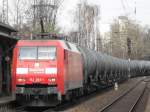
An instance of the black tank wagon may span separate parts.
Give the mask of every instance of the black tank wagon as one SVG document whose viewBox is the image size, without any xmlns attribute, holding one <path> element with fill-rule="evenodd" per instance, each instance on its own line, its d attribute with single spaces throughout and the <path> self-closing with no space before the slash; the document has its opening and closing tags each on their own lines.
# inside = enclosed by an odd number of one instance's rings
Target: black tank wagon
<svg viewBox="0 0 150 112">
<path fill-rule="evenodd" d="M 84 81 L 84 86 L 85 84 L 87 88 L 100 87 L 112 85 L 116 82 L 121 82 L 131 77 L 136 77 L 141 76 L 150 75 L 150 62 L 148 61 L 134 60 L 130 60 L 120 59 L 103 53 L 90 50 L 86 48 L 78 47 L 83 57 L 83 63 Z"/>
</svg>

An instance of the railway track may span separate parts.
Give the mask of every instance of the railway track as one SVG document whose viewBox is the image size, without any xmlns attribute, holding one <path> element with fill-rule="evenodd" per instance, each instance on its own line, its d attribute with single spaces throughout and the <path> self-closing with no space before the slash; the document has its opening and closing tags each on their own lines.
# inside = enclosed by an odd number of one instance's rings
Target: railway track
<svg viewBox="0 0 150 112">
<path fill-rule="evenodd" d="M 24 106 L 20 106 L 18 107 L 17 107 L 15 112 L 56 112 L 55 109 L 56 111 L 57 107 L 34 107 Z M 57 110 L 57 112 L 58 112 L 58 111 Z"/>
<path fill-rule="evenodd" d="M 103 108 L 99 109 L 98 112 L 134 112 L 136 108 L 135 108 L 138 103 L 145 92 L 146 91 L 146 87 L 147 83 L 143 81 L 140 82 L 140 83 L 127 91 L 115 99 Z"/>
<path fill-rule="evenodd" d="M 24 109 L 26 109 L 26 106 L 18 106 L 20 107 L 16 107 L 16 112 L 28 112 Z"/>
<path fill-rule="evenodd" d="M 16 112 L 45 112 L 46 110 L 52 110 L 50 111 L 48 112 L 53 112 L 51 111 L 53 110 L 45 107 L 42 108 L 41 106 L 40 108 L 36 107 L 37 108 L 33 107 L 27 107 L 24 106 L 16 108 Z"/>
<path fill-rule="evenodd" d="M 126 91 L 118 97 L 116 98 L 110 103 L 103 108 L 101 109 L 98 110 L 100 111 L 94 111 L 97 112 L 134 112 L 136 106 L 145 92 L 147 85 L 148 82 L 149 84 L 149 80 L 148 80 L 143 79 L 138 82 L 132 87 Z M 36 112 L 34 111 L 39 112 L 51 112 L 66 111 L 66 109 L 71 108 L 77 104 L 81 101 L 81 102 L 89 98 L 90 96 L 86 97 L 88 98 L 85 97 L 84 99 L 84 97 L 78 100 L 78 103 L 75 101 L 76 102 L 71 102 L 70 104 L 70 102 L 62 104 L 56 107 L 44 108 L 43 109 L 39 108 L 40 109 L 34 108 L 29 108 L 24 106 L 22 107 L 16 108 L 16 112 Z M 131 100 L 132 100 L 133 101 L 130 105 L 130 109 L 129 107 L 127 108 L 128 110 L 125 109 L 126 105 L 126 104 L 130 104 L 125 102 L 129 102 Z M 119 102 L 123 102 L 122 105 L 122 108 L 120 105 L 121 103 Z M 139 111 L 137 112 L 141 112 L 143 111 Z M 133 98 L 131 97 L 136 96 Z M 123 98 L 126 97 L 126 99 Z M 129 101 L 127 100 L 129 99 Z M 114 107 L 115 105 L 115 109 Z M 119 107 L 119 111 L 118 109 Z"/>
<path fill-rule="evenodd" d="M 95 94 L 91 94 L 87 96 L 85 96 L 81 98 L 76 101 L 77 100 L 70 102 L 66 102 L 62 104 L 57 106 L 58 107 L 51 107 L 46 109 L 40 110 L 42 109 L 38 109 L 30 108 L 29 110 L 29 108 L 24 106 L 22 107 L 16 108 L 16 112 L 36 112 L 34 111 L 39 112 L 53 112 L 64 111 L 69 108 L 71 108 L 79 104 L 80 103 L 81 103 L 89 99 L 90 98 L 94 97 L 98 95 L 98 93 L 93 93 Z M 142 81 L 143 81 L 143 79 L 138 82 L 132 87 L 127 91 L 124 93 L 127 93 L 136 87 L 138 84 L 139 83 Z M 110 89 L 109 87 L 108 89 Z"/>
</svg>

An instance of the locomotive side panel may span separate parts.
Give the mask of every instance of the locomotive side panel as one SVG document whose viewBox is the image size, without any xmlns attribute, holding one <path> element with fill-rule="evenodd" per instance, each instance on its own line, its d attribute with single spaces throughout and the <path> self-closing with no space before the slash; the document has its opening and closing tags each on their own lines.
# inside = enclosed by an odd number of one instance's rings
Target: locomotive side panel
<svg viewBox="0 0 150 112">
<path fill-rule="evenodd" d="M 82 67 L 83 69 L 82 64 L 82 59 L 81 54 L 77 53 L 67 50 L 65 50 L 65 72 L 66 70 L 65 74 L 66 80 L 65 78 L 66 89 L 69 90 L 83 87 L 83 74 Z"/>
<path fill-rule="evenodd" d="M 58 86 L 57 89 L 59 93 L 58 94 L 64 95 L 65 93 L 65 89 L 64 85 L 66 84 L 64 82 L 65 78 L 64 80 L 65 75 L 64 72 L 65 74 L 64 63 L 64 49 L 61 47 L 57 47 L 57 69 L 58 71 L 57 76 L 58 74 L 57 78 L 57 82 Z"/>
<path fill-rule="evenodd" d="M 18 50 L 17 46 L 16 46 L 13 51 L 13 55 L 12 68 L 12 90 L 15 91 L 16 89 L 16 74 L 17 62 L 17 58 Z"/>
</svg>

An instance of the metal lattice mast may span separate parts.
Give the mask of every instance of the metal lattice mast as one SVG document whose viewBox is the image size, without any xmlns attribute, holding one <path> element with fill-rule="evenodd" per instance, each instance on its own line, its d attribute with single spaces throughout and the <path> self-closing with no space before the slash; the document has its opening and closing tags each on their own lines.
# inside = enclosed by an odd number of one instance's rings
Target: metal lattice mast
<svg viewBox="0 0 150 112">
<path fill-rule="evenodd" d="M 33 27 L 37 27 L 36 26 L 39 22 L 40 21 L 42 20 L 44 24 L 50 24 L 51 27 L 55 28 L 56 18 L 57 11 L 59 6 L 61 2 L 61 0 L 34 0 L 33 3 L 33 5 L 32 6 L 34 15 L 32 16 L 34 16 L 33 19 Z"/>
</svg>

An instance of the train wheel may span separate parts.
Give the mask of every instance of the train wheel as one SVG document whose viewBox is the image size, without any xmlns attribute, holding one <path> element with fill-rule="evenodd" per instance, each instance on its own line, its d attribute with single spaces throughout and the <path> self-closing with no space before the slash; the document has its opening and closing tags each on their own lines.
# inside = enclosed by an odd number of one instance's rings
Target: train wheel
<svg viewBox="0 0 150 112">
<path fill-rule="evenodd" d="M 67 92 L 65 96 L 65 100 L 67 101 L 71 101 L 72 99 L 72 92 Z"/>
</svg>

